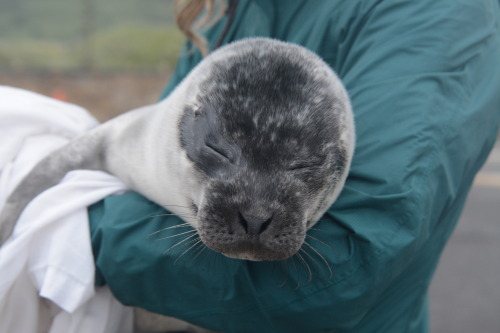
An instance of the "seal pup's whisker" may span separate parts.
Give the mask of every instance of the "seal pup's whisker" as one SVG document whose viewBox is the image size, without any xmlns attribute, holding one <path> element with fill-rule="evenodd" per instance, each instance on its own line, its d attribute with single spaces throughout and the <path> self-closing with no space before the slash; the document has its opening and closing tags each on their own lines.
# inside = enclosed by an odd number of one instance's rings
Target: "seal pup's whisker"
<svg viewBox="0 0 500 333">
<path fill-rule="evenodd" d="M 187 222 L 185 223 L 179 224 L 167 227 L 163 229 L 161 229 L 162 231 L 165 230 L 177 228 L 186 227 L 193 227 L 188 223 Z"/>
<path fill-rule="evenodd" d="M 293 256 L 289 259 L 291 260 L 296 274 L 297 284 L 294 290 L 298 290 L 300 286 L 300 275 L 297 267 L 295 263 L 294 258 L 296 256 Z"/>
<path fill-rule="evenodd" d="M 184 194 L 180 194 L 184 197 L 190 201 L 194 203 L 198 206 L 201 206 L 201 203 L 196 200 L 195 199 Z"/>
<path fill-rule="evenodd" d="M 171 210 L 170 207 L 183 208 L 190 209 L 190 207 L 189 206 L 179 205 L 168 204 L 164 204 L 160 206 L 167 210 Z"/>
<path fill-rule="evenodd" d="M 287 283 L 289 276 L 289 268 L 288 261 L 291 259 L 289 258 L 283 261 L 285 263 L 286 267 L 286 273 L 284 273 L 284 280 L 277 286 L 280 288 L 281 288 Z"/>
<path fill-rule="evenodd" d="M 302 247 L 299 250 L 299 252 L 301 252 L 307 256 L 316 266 L 319 269 L 323 269 L 323 268 L 317 260 Z"/>
<path fill-rule="evenodd" d="M 297 256 L 306 269 L 307 269 L 308 273 L 308 279 L 306 284 L 310 283 L 312 280 L 312 272 L 309 266 L 306 261 L 302 256 L 300 253 L 296 253 Z"/>
<path fill-rule="evenodd" d="M 187 234 L 196 233 L 198 232 L 195 230 L 191 230 L 177 234 L 169 236 L 156 239 L 156 241 L 164 240 L 167 239 L 176 237 Z"/>
<path fill-rule="evenodd" d="M 307 255 L 311 260 L 316 265 L 318 269 L 322 269 L 323 271 L 323 266 L 307 251 L 304 247 L 300 247 L 302 248 L 298 251 L 300 251 Z"/>
<path fill-rule="evenodd" d="M 315 248 L 305 241 L 304 240 L 304 245 L 308 246 L 308 247 L 318 255 L 325 264 L 327 266 L 329 273 L 329 278 L 330 280 L 333 276 L 333 272 L 329 263 L 328 262 L 321 253 L 316 250 Z"/>
<path fill-rule="evenodd" d="M 198 248 L 194 251 L 196 254 L 192 259 L 190 263 L 190 266 L 201 254 L 202 253 L 208 248 L 206 246 L 202 241 L 201 244 L 199 244 Z"/>
<path fill-rule="evenodd" d="M 198 237 L 200 236 L 196 233 L 192 234 L 194 235 L 189 236 L 182 240 L 176 243 L 169 248 L 165 251 L 162 253 L 165 254 L 172 249 L 183 243 L 184 243 L 189 240 L 189 239 L 198 236 Z"/>
<path fill-rule="evenodd" d="M 198 201 L 195 200 L 195 199 L 187 197 L 199 208 L 204 208 L 204 205 Z"/>
<path fill-rule="evenodd" d="M 174 265 L 176 265 L 177 261 L 187 253 L 193 248 L 202 242 L 200 238 L 199 238 L 195 240 L 197 241 L 186 250 L 174 261 Z"/>
<path fill-rule="evenodd" d="M 158 222 L 155 218 L 167 217 L 171 217 L 173 216 L 178 217 L 185 222 L 186 220 L 187 219 L 194 219 L 197 217 L 186 214 L 160 214 L 162 215 L 157 215 L 149 216 L 146 221 L 149 222 Z M 189 223 L 186 222 L 188 225 Z"/>
<path fill-rule="evenodd" d="M 295 259 L 294 261 L 295 256 L 291 256 L 290 259 L 290 260 L 292 263 L 293 270 L 295 271 L 295 276 L 297 279 L 297 284 L 293 290 L 296 290 L 300 288 L 300 278 L 299 269 L 298 269 L 296 264 L 295 263 Z"/>
<path fill-rule="evenodd" d="M 306 234 L 306 237 L 318 242 L 325 246 L 329 248 L 337 258 L 341 258 L 341 256 L 338 250 L 335 246 L 332 246 L 321 240 L 310 235 Z"/>
<path fill-rule="evenodd" d="M 308 234 L 306 234 L 306 238 L 309 238 L 322 244 L 330 249 L 333 249 L 333 247 L 326 243 Z"/>
<path fill-rule="evenodd" d="M 154 235 L 164 231 L 173 229 L 178 228 L 182 228 L 193 227 L 189 224 L 187 223 L 183 223 L 185 224 L 176 225 L 164 228 L 163 228 L 152 233 L 147 236 L 148 238 Z"/>
<path fill-rule="evenodd" d="M 194 210 L 195 214 L 196 215 L 197 215 L 199 211 L 206 208 L 203 204 L 196 200 L 195 199 L 183 194 L 184 197 L 190 201 L 192 205 L 192 209 Z"/>
<path fill-rule="evenodd" d="M 190 246 L 192 244 L 196 242 L 199 242 L 197 241 L 201 239 L 198 237 L 196 238 L 189 240 L 191 241 L 185 242 L 186 243 L 182 244 L 182 247 Z"/>
<path fill-rule="evenodd" d="M 152 215 L 148 217 L 150 218 L 159 217 L 170 216 L 187 217 L 196 217 L 196 215 L 192 214 L 182 214 L 170 213 L 166 213 L 164 214 Z"/>
<path fill-rule="evenodd" d="M 322 232 L 326 232 L 328 231 L 321 229 L 312 227 L 308 229 L 311 230 Z"/>
</svg>

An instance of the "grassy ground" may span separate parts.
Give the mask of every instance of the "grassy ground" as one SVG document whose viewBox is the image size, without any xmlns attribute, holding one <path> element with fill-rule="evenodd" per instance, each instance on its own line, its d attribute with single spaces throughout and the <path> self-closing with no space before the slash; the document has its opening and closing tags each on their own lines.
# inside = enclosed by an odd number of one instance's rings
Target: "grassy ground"
<svg viewBox="0 0 500 333">
<path fill-rule="evenodd" d="M 0 0 L 0 84 L 20 87 L 50 96 L 61 98 L 86 108 L 102 121 L 133 108 L 156 102 L 165 86 L 178 58 L 184 39 L 175 25 L 172 12 L 173 0 Z"/>
<path fill-rule="evenodd" d="M 0 71 L 83 71 L 93 70 L 108 72 L 137 71 L 146 72 L 164 72 L 172 69 L 180 52 L 183 38 L 175 25 L 172 13 L 172 0 L 150 0 L 144 1 L 126 0 L 0 0 Z"/>
</svg>

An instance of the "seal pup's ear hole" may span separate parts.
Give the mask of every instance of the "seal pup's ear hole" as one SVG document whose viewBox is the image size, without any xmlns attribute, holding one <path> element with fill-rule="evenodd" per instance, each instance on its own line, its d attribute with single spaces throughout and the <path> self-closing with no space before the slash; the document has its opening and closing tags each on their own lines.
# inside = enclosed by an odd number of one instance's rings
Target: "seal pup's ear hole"
<svg viewBox="0 0 500 333">
<path fill-rule="evenodd" d="M 195 117 L 197 117 L 201 115 L 202 111 L 202 107 L 198 105 L 197 105 L 193 107 L 193 113 Z"/>
<path fill-rule="evenodd" d="M 191 200 L 191 207 L 195 213 L 196 214 L 198 214 L 199 210 L 199 208 L 198 207 L 194 201 L 195 200 Z"/>
</svg>

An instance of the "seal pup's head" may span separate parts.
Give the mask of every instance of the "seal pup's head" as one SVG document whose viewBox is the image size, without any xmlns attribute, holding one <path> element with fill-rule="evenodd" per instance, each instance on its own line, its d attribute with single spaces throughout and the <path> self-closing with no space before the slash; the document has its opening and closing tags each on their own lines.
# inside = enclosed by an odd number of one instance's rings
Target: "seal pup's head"
<svg viewBox="0 0 500 333">
<path fill-rule="evenodd" d="M 230 257 L 253 260 L 283 260 L 295 254 L 304 242 L 306 230 L 314 224 L 335 200 L 344 184 L 353 153 L 354 143 L 354 128 L 351 108 L 347 93 L 337 76 L 318 56 L 300 46 L 269 39 L 248 39 L 231 44 L 216 51 L 200 63 L 184 83 L 187 98 L 178 124 L 180 143 L 199 190 L 190 193 L 195 220 L 188 221 L 197 229 L 202 241 L 210 248 Z"/>
</svg>

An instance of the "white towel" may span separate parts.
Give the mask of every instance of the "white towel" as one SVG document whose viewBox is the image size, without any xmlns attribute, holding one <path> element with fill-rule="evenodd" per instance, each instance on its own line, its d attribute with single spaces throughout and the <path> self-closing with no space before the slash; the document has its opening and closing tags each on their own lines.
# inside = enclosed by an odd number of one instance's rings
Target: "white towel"
<svg viewBox="0 0 500 333">
<path fill-rule="evenodd" d="M 49 189 L 38 196 L 28 205 L 18 220 L 13 234 L 0 249 L 0 333 L 8 332 L 35 333 L 43 332 L 58 333 L 95 333 L 132 332 L 132 310 L 118 303 L 107 287 L 94 288 L 95 269 L 90 240 L 87 207 L 109 195 L 124 191 L 126 187 L 117 178 L 100 171 L 77 170 L 67 174 L 60 184 Z M 34 165 L 50 152 L 58 148 L 74 137 L 83 134 L 99 123 L 83 108 L 19 89 L 0 86 L 0 210 L 9 194 Z"/>
</svg>

